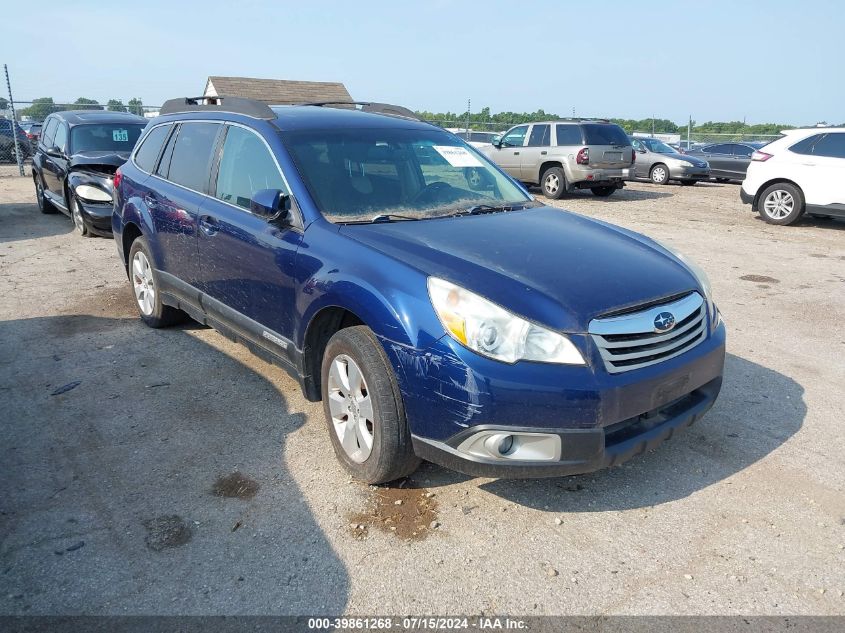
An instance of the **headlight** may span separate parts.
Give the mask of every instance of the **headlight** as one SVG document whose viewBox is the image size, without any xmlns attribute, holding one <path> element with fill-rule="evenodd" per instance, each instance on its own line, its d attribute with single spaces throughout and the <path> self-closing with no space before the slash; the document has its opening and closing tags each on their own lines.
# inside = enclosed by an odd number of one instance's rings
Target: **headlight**
<svg viewBox="0 0 845 633">
<path fill-rule="evenodd" d="M 78 185 L 75 189 L 76 194 L 83 199 L 98 202 L 112 202 L 112 196 L 108 193 L 98 187 L 87 185 Z"/>
<path fill-rule="evenodd" d="M 515 315 L 484 298 L 442 279 L 429 277 L 428 288 L 433 307 L 446 331 L 461 344 L 482 355 L 505 362 L 512 363 L 522 360 L 578 365 L 586 364 L 583 357 L 569 339 L 563 335 L 532 323 Z"/>
</svg>

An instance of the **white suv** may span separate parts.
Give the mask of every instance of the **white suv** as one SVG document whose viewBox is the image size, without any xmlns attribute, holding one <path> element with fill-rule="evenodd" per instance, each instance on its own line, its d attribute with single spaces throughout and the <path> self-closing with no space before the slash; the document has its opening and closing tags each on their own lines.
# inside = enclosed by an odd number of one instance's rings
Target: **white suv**
<svg viewBox="0 0 845 633">
<path fill-rule="evenodd" d="M 783 131 L 785 136 L 754 152 L 740 191 L 741 202 L 748 204 L 768 223 L 782 225 L 794 224 L 804 213 L 828 217 L 845 217 L 845 128 L 809 128 Z"/>
</svg>

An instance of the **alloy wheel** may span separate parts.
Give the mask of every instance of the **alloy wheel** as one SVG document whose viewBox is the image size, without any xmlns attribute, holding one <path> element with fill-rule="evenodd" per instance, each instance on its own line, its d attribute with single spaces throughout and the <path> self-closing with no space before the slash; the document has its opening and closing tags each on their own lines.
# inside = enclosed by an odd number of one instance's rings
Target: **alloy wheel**
<svg viewBox="0 0 845 633">
<path fill-rule="evenodd" d="M 39 210 L 43 211 L 44 205 L 44 196 L 43 187 L 41 183 L 36 179 L 35 183 L 37 203 Z"/>
<path fill-rule="evenodd" d="M 793 196 L 788 192 L 784 190 L 774 190 L 765 199 L 763 205 L 764 211 L 769 218 L 777 220 L 784 219 L 792 213 L 795 207 L 795 201 Z"/>
<path fill-rule="evenodd" d="M 155 297 L 156 289 L 151 267 L 148 259 L 144 252 L 139 250 L 135 253 L 132 264 L 132 274 L 133 286 L 137 304 L 144 317 L 152 314 L 155 304 Z"/>
<path fill-rule="evenodd" d="M 81 213 L 78 202 L 75 198 L 71 197 L 70 204 L 71 214 L 74 225 L 77 231 L 81 235 L 85 235 L 87 231 Z"/>
<path fill-rule="evenodd" d="M 374 412 L 369 389 L 360 368 L 351 357 L 341 354 L 333 359 L 328 374 L 328 385 L 329 407 L 334 429 L 344 451 L 353 462 L 362 463 L 368 459 L 372 451 L 374 436 Z"/>
</svg>

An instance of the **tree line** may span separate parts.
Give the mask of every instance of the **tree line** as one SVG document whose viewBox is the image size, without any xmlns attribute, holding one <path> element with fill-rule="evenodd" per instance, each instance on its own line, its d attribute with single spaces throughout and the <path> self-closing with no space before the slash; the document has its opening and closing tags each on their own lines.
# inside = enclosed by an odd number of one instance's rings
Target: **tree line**
<svg viewBox="0 0 845 633">
<path fill-rule="evenodd" d="M 507 112 L 491 113 L 489 108 L 485 107 L 481 111 L 469 114 L 470 128 L 503 131 L 513 125 L 546 120 L 559 120 L 565 118 L 556 114 L 546 112 L 542 109 L 529 113 Z M 709 121 L 702 123 L 692 121 L 691 127 L 694 134 L 721 134 L 774 135 L 779 134 L 781 130 L 795 128 L 793 125 L 775 123 L 747 124 L 743 121 L 733 121 L 723 122 Z M 635 131 L 686 135 L 688 128 L 687 122 L 677 124 L 671 120 L 655 118 L 639 119 L 610 118 L 609 120 L 621 126 L 625 131 L 630 133 Z M 456 127 L 463 127 L 467 120 L 467 113 L 417 111 L 417 115 L 424 120 L 451 123 Z"/>
<path fill-rule="evenodd" d="M 51 113 L 69 109 L 83 110 L 87 109 L 94 110 L 103 110 L 119 112 L 129 112 L 140 116 L 144 115 L 143 104 L 140 98 L 129 99 L 125 105 L 120 99 L 109 99 L 106 104 L 100 104 L 97 100 L 81 97 L 77 99 L 71 104 L 57 104 L 52 97 L 41 97 L 33 100 L 30 106 L 18 110 L 17 114 L 39 121 L 43 120 Z"/>
</svg>

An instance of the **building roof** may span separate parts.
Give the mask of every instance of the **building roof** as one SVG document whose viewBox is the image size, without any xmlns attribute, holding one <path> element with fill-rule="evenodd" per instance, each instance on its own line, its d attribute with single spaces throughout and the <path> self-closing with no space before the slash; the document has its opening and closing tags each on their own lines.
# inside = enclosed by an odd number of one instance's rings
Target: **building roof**
<svg viewBox="0 0 845 633">
<path fill-rule="evenodd" d="M 216 76 L 208 76 L 204 96 L 232 96 L 249 98 L 275 105 L 286 105 L 299 103 L 333 101 L 352 101 L 352 98 L 343 84 L 338 82 L 322 82 Z"/>
</svg>

